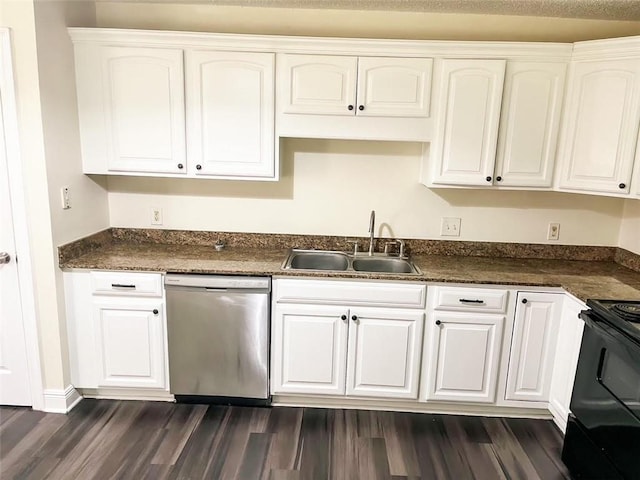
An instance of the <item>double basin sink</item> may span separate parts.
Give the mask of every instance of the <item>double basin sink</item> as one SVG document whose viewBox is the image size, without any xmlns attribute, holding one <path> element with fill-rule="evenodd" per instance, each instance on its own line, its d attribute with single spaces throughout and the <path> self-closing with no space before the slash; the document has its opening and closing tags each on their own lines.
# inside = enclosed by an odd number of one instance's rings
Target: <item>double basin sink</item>
<svg viewBox="0 0 640 480">
<path fill-rule="evenodd" d="M 380 273 L 414 275 L 419 275 L 420 271 L 409 259 L 389 256 L 369 256 L 365 253 L 354 255 L 338 251 L 304 250 L 292 249 L 282 266 L 286 270 L 305 270 L 372 273 Z"/>
</svg>

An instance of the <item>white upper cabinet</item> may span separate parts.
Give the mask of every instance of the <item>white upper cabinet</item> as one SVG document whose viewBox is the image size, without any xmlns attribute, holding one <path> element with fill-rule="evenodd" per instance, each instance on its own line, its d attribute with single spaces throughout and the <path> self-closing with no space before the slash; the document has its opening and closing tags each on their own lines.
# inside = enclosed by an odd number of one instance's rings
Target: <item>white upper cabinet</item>
<svg viewBox="0 0 640 480">
<path fill-rule="evenodd" d="M 186 50 L 186 78 L 188 158 L 189 173 L 199 176 L 230 177 L 275 177 L 274 122 L 274 82 L 275 54 L 268 53 L 227 52 L 200 50 Z"/>
<path fill-rule="evenodd" d="M 623 194 L 629 193 L 640 120 L 640 59 L 625 59 L 608 60 L 582 60 L 572 63 L 569 81 L 568 98 L 565 106 L 564 121 L 558 159 L 561 164 L 559 184 L 560 189 Z"/>
<path fill-rule="evenodd" d="M 287 54 L 281 56 L 281 81 L 283 81 L 283 112 L 305 114 L 418 117 L 429 117 L 429 111 L 432 59 L 421 58 L 355 57 L 350 56 L 302 55 Z"/>
<path fill-rule="evenodd" d="M 312 55 L 281 55 L 279 59 L 280 75 L 279 79 L 282 83 L 283 111 L 287 113 L 337 115 L 353 115 L 355 111 L 357 69 L 357 57 Z"/>
<path fill-rule="evenodd" d="M 552 294 L 532 292 L 518 292 L 517 303 L 507 380 L 506 399 L 544 402 L 548 401 L 561 311 L 564 294 Z"/>
<path fill-rule="evenodd" d="M 438 97 L 438 120 L 434 140 L 431 147 L 431 159 L 433 171 L 432 184 L 481 185 L 491 185 L 492 181 L 498 133 L 499 120 L 506 60 L 443 59 L 440 66 L 440 77 Z"/>
<path fill-rule="evenodd" d="M 494 179 L 494 184 L 500 186 L 529 187 L 551 187 L 564 88 L 566 65 L 562 63 L 550 63 L 515 61 L 509 61 L 507 64 Z"/>
<path fill-rule="evenodd" d="M 360 57 L 358 61 L 357 115 L 368 116 L 429 117 L 431 81 L 432 60 L 423 58 Z"/>
<path fill-rule="evenodd" d="M 185 145 L 183 59 L 182 49 L 107 46 L 103 45 L 93 46 L 81 44 L 76 49 L 76 69 L 79 115 L 84 173 L 113 173 L 154 172 L 180 174 L 185 172 Z"/>
</svg>

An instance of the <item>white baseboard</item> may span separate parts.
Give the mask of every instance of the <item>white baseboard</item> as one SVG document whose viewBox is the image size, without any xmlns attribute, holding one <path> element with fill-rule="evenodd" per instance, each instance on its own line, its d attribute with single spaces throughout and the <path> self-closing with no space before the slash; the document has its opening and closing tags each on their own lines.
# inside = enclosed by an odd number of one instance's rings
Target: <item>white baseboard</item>
<svg viewBox="0 0 640 480">
<path fill-rule="evenodd" d="M 171 402 L 175 402 L 175 398 L 168 390 L 150 389 L 120 388 L 113 388 L 81 389 L 82 396 L 86 398 L 100 399 L 127 400 L 158 401 Z"/>
<path fill-rule="evenodd" d="M 437 402 L 421 402 L 410 400 L 371 399 L 336 397 L 324 397 L 317 395 L 282 395 L 274 394 L 272 398 L 272 406 L 281 406 L 350 409 L 359 409 L 385 411 L 440 414 L 515 418 L 552 419 L 551 413 L 547 409 L 514 407 L 502 406 L 458 403 L 454 402 L 447 403 Z"/>
<path fill-rule="evenodd" d="M 83 398 L 77 390 L 70 384 L 65 390 L 57 389 L 46 389 L 43 391 L 44 399 L 44 406 L 43 411 L 50 413 L 59 413 L 66 414 L 80 402 Z"/>
</svg>

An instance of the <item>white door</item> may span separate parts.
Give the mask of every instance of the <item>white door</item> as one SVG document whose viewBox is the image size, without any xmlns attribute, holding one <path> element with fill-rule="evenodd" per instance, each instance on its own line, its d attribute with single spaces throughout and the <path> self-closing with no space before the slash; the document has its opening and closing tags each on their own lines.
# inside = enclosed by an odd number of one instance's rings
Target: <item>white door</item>
<svg viewBox="0 0 640 480">
<path fill-rule="evenodd" d="M 565 80 L 565 63 L 549 63 L 510 61 L 507 65 L 495 173 L 495 185 L 533 187 L 551 187 Z"/>
<path fill-rule="evenodd" d="M 189 173 L 199 176 L 243 177 L 269 177 L 275 177 L 274 108 L 275 89 L 274 82 L 275 54 L 268 53 L 227 52 L 194 50 L 186 52 L 186 67 Z"/>
<path fill-rule="evenodd" d="M 427 330 L 431 332 L 430 354 L 425 354 L 425 368 L 427 372 L 426 391 L 426 400 L 435 400 L 492 403 L 495 399 L 502 339 L 505 317 L 501 315 L 492 315 L 439 312 L 435 312 L 431 319 L 432 323 Z"/>
<path fill-rule="evenodd" d="M 564 123 L 558 158 L 563 162 L 561 171 L 560 188 L 627 194 L 629 191 L 640 117 L 640 60 L 611 60 L 596 62 L 578 62 L 573 65 L 564 114 Z"/>
<path fill-rule="evenodd" d="M 7 165 L 4 122 L 2 118 L 2 109 L 0 108 L 0 262 L 0 405 L 31 405 L 31 395 L 27 362 L 27 353 L 21 307 L 12 212 Z"/>
<path fill-rule="evenodd" d="M 552 374 L 554 366 L 554 360 L 560 313 L 562 305 L 563 294 L 552 294 L 528 292 L 519 292 L 517 298 L 517 304 L 507 379 L 506 399 L 511 400 L 539 401 L 544 402 L 548 401 Z"/>
<path fill-rule="evenodd" d="M 285 54 L 278 57 L 280 72 L 279 76 L 283 79 L 281 91 L 283 109 L 284 113 L 338 115 L 355 115 L 357 66 L 358 57 L 340 56 L 306 55 L 293 55 Z"/>
<path fill-rule="evenodd" d="M 162 302 L 155 301 L 123 300 L 95 305 L 95 317 L 98 364 L 98 387 L 109 387 L 166 388 L 165 366 L 164 311 Z"/>
<path fill-rule="evenodd" d="M 505 69 L 506 60 L 484 60 L 444 59 L 440 67 L 440 83 L 437 110 L 438 123 L 432 147 L 433 177 L 433 184 L 484 185 L 492 185 Z"/>
<path fill-rule="evenodd" d="M 360 57 L 358 61 L 357 116 L 428 117 L 429 113 L 432 70 L 432 59 L 423 58 Z"/>
<path fill-rule="evenodd" d="M 424 312 L 398 309 L 370 308 L 352 308 L 350 312 L 350 320 L 347 371 L 347 395 L 417 399 L 420 365 L 419 367 L 424 317 Z"/>
<path fill-rule="evenodd" d="M 345 395 L 345 376 L 348 328 L 348 308 L 335 306 L 288 305 L 277 305 L 273 322 L 272 349 L 272 393 L 313 393 L 335 395 Z"/>
</svg>

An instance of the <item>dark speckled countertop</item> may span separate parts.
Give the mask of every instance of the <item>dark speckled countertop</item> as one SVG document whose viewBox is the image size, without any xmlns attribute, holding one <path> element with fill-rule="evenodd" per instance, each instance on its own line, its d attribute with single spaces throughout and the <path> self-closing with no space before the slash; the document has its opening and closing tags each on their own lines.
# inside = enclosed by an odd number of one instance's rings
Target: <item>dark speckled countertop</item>
<svg viewBox="0 0 640 480">
<path fill-rule="evenodd" d="M 90 269 L 252 275 L 346 278 L 487 284 L 513 285 L 547 287 L 561 287 L 583 301 L 589 298 L 640 299 L 640 273 L 625 267 L 611 260 L 580 260 L 494 257 L 451 255 L 413 254 L 412 259 L 421 271 L 420 275 L 408 275 L 344 272 L 321 272 L 298 270 L 282 270 L 281 266 L 287 254 L 287 248 L 249 248 L 231 245 L 219 252 L 207 245 L 150 243 L 127 240 L 99 242 L 84 250 L 77 249 L 74 256 L 61 254 L 60 267 L 66 269 Z"/>
</svg>

